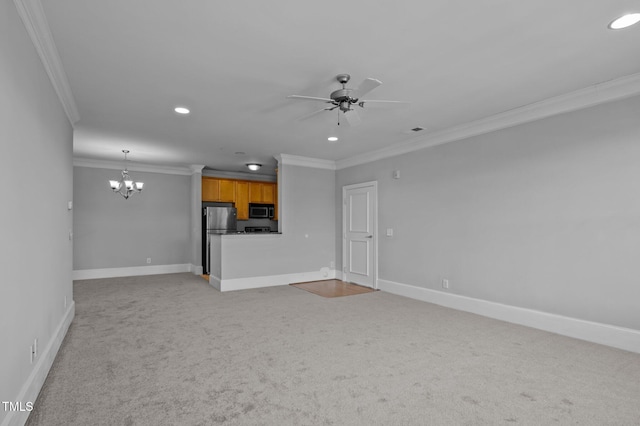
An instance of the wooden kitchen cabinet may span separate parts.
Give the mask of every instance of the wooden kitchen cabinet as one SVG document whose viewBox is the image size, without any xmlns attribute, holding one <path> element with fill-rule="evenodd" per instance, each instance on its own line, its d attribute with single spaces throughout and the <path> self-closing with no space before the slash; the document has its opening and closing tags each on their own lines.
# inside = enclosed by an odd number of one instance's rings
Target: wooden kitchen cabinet
<svg viewBox="0 0 640 426">
<path fill-rule="evenodd" d="M 279 215 L 278 190 L 278 186 L 277 182 L 279 181 L 280 177 L 278 168 L 276 168 L 276 182 L 272 185 L 274 185 L 274 215 L 273 220 L 279 220 Z"/>
<path fill-rule="evenodd" d="M 218 201 L 220 188 L 220 183 L 218 179 L 209 178 L 207 177 L 202 177 L 202 202 L 209 202 Z"/>
<path fill-rule="evenodd" d="M 276 193 L 276 198 L 274 204 L 274 215 L 273 220 L 278 220 L 278 212 L 279 210 L 277 196 L 277 191 Z M 277 190 L 277 185 L 276 187 L 276 192 Z"/>
<path fill-rule="evenodd" d="M 249 202 L 252 203 L 262 203 L 262 185 L 264 185 L 260 182 L 250 182 L 249 185 Z"/>
<path fill-rule="evenodd" d="M 250 182 L 249 187 L 249 199 L 250 203 L 274 204 L 276 200 L 276 184 L 268 182 Z"/>
<path fill-rule="evenodd" d="M 236 184 L 236 197 L 235 204 L 237 211 L 237 220 L 249 220 L 249 182 L 243 181 L 238 181 Z"/>
<path fill-rule="evenodd" d="M 220 184 L 219 201 L 224 202 L 235 202 L 236 198 L 236 188 L 237 182 L 234 180 L 220 179 Z"/>
<path fill-rule="evenodd" d="M 262 193 L 263 203 L 272 204 L 275 202 L 275 185 L 271 183 L 264 183 L 262 189 Z"/>
<path fill-rule="evenodd" d="M 234 180 L 203 177 L 202 180 L 202 201 L 207 202 L 235 202 L 236 196 L 236 181 Z"/>
</svg>

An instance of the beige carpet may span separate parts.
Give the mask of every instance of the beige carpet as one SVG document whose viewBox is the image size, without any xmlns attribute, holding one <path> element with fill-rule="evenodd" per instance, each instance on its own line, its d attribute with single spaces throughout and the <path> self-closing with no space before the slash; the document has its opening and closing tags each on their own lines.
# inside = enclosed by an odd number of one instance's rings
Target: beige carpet
<svg viewBox="0 0 640 426">
<path fill-rule="evenodd" d="M 219 293 L 199 277 L 187 273 L 155 276 L 79 281 L 74 286 L 77 313 L 27 424 L 31 425 L 501 425 L 576 425 L 640 425 L 640 355 L 452 310 L 378 291 L 353 297 L 325 298 L 288 286 L 224 293 Z"/>
</svg>

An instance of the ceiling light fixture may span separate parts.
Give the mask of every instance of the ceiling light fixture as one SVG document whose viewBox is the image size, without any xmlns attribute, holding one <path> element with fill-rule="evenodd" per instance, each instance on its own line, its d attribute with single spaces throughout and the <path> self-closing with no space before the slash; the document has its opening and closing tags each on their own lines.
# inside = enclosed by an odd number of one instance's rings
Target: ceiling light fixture
<svg viewBox="0 0 640 426">
<path fill-rule="evenodd" d="M 333 142 L 334 142 L 338 141 L 338 137 L 332 136 L 330 137 L 328 137 L 328 141 Z"/>
<path fill-rule="evenodd" d="M 262 166 L 261 164 L 255 163 L 249 163 L 245 165 L 252 171 L 256 171 L 259 170 Z"/>
<path fill-rule="evenodd" d="M 190 111 L 188 108 L 182 107 L 177 107 L 173 109 L 175 110 L 174 111 L 179 114 L 185 115 L 190 113 Z"/>
<path fill-rule="evenodd" d="M 622 29 L 626 28 L 639 22 L 640 22 L 640 13 L 631 13 L 622 16 L 616 19 L 609 24 L 608 28 L 613 30 Z"/>
<path fill-rule="evenodd" d="M 131 151 L 127 150 L 122 150 L 125 156 L 125 164 L 124 169 L 121 173 L 123 178 L 120 181 L 112 180 L 109 181 L 111 189 L 115 192 L 120 194 L 127 200 L 132 194 L 137 193 L 142 191 L 143 187 L 143 182 L 136 182 L 134 183 L 128 173 L 127 166 L 127 154 Z"/>
</svg>

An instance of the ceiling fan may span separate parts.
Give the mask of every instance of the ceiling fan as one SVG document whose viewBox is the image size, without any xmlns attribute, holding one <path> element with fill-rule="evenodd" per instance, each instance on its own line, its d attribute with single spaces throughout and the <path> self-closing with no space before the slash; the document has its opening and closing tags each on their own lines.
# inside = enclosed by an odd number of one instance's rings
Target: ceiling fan
<svg viewBox="0 0 640 426">
<path fill-rule="evenodd" d="M 408 104 L 401 101 L 377 100 L 366 100 L 361 98 L 383 83 L 377 79 L 369 78 L 365 79 L 356 89 L 347 88 L 346 85 L 352 77 L 348 74 L 338 74 L 335 79 L 342 85 L 342 89 L 335 90 L 331 93 L 329 98 L 294 95 L 286 96 L 291 99 L 321 101 L 331 105 L 300 118 L 305 120 L 316 114 L 326 111 L 331 111 L 337 108 L 342 111 L 349 125 L 354 126 L 360 123 L 360 117 L 357 111 L 353 107 L 357 105 L 362 108 L 367 104 Z M 338 115 L 338 125 L 340 124 Z"/>
</svg>

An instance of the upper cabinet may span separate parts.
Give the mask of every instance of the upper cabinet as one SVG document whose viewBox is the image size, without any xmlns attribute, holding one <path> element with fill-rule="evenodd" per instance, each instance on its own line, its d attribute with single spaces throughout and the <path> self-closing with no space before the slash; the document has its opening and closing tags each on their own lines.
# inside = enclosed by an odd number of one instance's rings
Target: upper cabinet
<svg viewBox="0 0 640 426">
<path fill-rule="evenodd" d="M 276 186 L 273 182 L 268 184 L 264 184 L 262 190 L 263 203 L 273 204 L 276 200 Z"/>
<path fill-rule="evenodd" d="M 268 182 L 249 182 L 249 199 L 250 203 L 274 204 L 276 197 L 276 184 Z"/>
<path fill-rule="evenodd" d="M 236 180 L 222 179 L 207 177 L 202 177 L 202 201 L 211 202 L 235 202 L 236 196 Z"/>
<path fill-rule="evenodd" d="M 202 201 L 218 201 L 219 196 L 220 184 L 220 180 L 207 177 L 202 177 Z"/>
<path fill-rule="evenodd" d="M 220 202 L 235 202 L 236 198 L 236 192 L 237 182 L 233 180 L 220 179 Z"/>
</svg>

